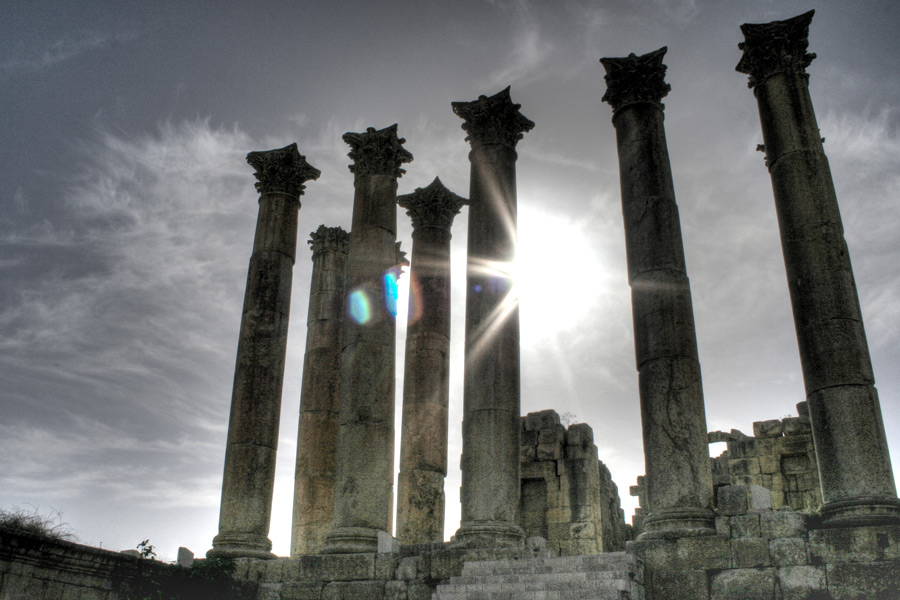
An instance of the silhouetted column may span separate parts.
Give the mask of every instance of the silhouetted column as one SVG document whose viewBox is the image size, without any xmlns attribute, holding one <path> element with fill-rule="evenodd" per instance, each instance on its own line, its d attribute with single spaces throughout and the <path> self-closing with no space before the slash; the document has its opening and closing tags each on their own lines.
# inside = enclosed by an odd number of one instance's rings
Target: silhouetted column
<svg viewBox="0 0 900 600">
<path fill-rule="evenodd" d="M 256 169 L 256 189 L 260 194 L 257 226 L 249 268 L 237 353 L 220 510 L 219 531 L 207 556 L 273 558 L 268 537 L 274 480 L 293 268 L 296 250 L 298 213 L 305 180 L 318 179 L 320 172 L 309 165 L 297 149 L 296 143 L 281 149 L 248 153 L 247 162 Z"/>
<path fill-rule="evenodd" d="M 682 237 L 666 142 L 662 99 L 671 88 L 665 81 L 664 48 L 645 55 L 601 59 L 608 88 L 603 100 L 612 105 L 617 142 L 629 278 L 632 294 L 634 332 L 639 383 L 646 473 L 647 514 L 643 523 L 642 538 L 714 534 L 714 516 L 712 510 L 712 483 L 702 386 L 689 280 L 686 273 Z"/>
<path fill-rule="evenodd" d="M 378 533 L 391 531 L 393 479 L 396 291 L 398 251 L 396 244 L 396 201 L 397 179 L 405 172 L 399 165 L 412 161 L 412 155 L 404 149 L 395 124 L 379 131 L 369 127 L 365 133 L 346 133 L 342 139 L 352 147 L 349 157 L 355 162 L 349 167 L 355 176 L 355 192 L 346 275 L 347 300 L 342 334 L 343 344 L 341 371 L 338 445 L 337 449 L 333 528 L 327 536 L 322 553 L 375 552 L 378 546 Z"/>
<path fill-rule="evenodd" d="M 400 465 L 398 484 L 397 539 L 404 544 L 443 542 L 444 510 L 445 505 L 444 482 L 447 470 L 449 379 L 451 270 L 450 259 L 451 225 L 466 200 L 448 191 L 437 177 L 429 186 L 398 198 L 398 203 L 412 219 L 413 239 L 403 396 Z"/>
<path fill-rule="evenodd" d="M 736 70 L 750 75 L 749 82 L 758 103 L 768 169 L 771 176 L 802 367 L 824 500 L 821 512 L 827 525 L 880 523 L 900 517 L 900 510 L 856 288 L 831 175 L 809 93 L 807 67 L 815 56 L 806 52 L 813 10 L 792 19 L 764 24 L 745 24 L 741 26 L 746 41 L 738 46 L 745 52 Z"/>
<path fill-rule="evenodd" d="M 466 121 L 462 125 L 471 146 L 470 206 L 468 220 L 464 386 L 464 404 L 461 501 L 462 521 L 456 536 L 460 544 L 471 547 L 514 546 L 523 544 L 524 534 L 515 519 L 520 490 L 520 361 L 518 300 L 512 296 L 511 267 L 516 255 L 517 232 L 516 161 L 516 144 L 535 124 L 518 112 L 520 105 L 512 103 L 507 89 L 489 98 L 482 95 L 474 102 L 452 102 L 453 112 Z"/>
<path fill-rule="evenodd" d="M 335 472 L 335 453 L 337 444 L 341 354 L 341 337 L 345 291 L 345 270 L 350 235 L 341 228 L 321 226 L 310 235 L 313 265 L 307 322 L 307 334 L 298 429 L 291 551 L 291 556 L 317 553 L 331 527 L 333 519 Z"/>
</svg>

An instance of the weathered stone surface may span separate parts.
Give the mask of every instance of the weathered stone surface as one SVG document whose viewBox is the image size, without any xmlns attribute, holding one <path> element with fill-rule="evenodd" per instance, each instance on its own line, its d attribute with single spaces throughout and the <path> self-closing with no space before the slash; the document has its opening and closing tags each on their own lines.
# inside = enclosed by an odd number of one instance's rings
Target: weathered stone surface
<svg viewBox="0 0 900 600">
<path fill-rule="evenodd" d="M 836 196 L 808 88 L 806 68 L 815 55 L 806 53 L 808 30 L 813 11 L 788 20 L 741 26 L 746 40 L 740 45 L 744 54 L 736 70 L 748 74 L 758 103 L 767 163 L 772 182 L 803 373 L 815 441 L 824 502 L 820 513 L 832 525 L 897 522 L 900 511 L 857 294 Z"/>
<path fill-rule="evenodd" d="M 767 539 L 763 538 L 747 538 L 732 539 L 731 543 L 732 563 L 733 568 L 749 568 L 770 566 L 772 564 L 769 554 L 769 543 Z"/>
<path fill-rule="evenodd" d="M 340 372 L 346 261 L 350 235 L 341 228 L 321 226 L 310 237 L 313 265 L 307 323 L 307 337 L 304 361 L 297 448 L 291 546 L 291 556 L 317 552 L 331 528 L 333 519 L 335 462 L 338 426 Z"/>
<path fill-rule="evenodd" d="M 791 511 L 780 511 L 776 512 L 766 513 L 759 514 L 761 535 L 771 539 L 780 538 L 801 537 L 805 537 L 807 532 L 806 519 L 806 515 Z"/>
<path fill-rule="evenodd" d="M 662 49 L 647 55 L 600 59 L 605 68 L 608 89 L 604 99 L 613 106 L 617 143 L 629 279 L 632 291 L 636 360 L 639 375 L 646 470 L 646 506 L 648 513 L 643 522 L 643 536 L 698 533 L 714 533 L 714 516 L 712 512 L 712 479 L 709 461 L 702 388 L 689 283 L 686 272 L 679 220 L 666 144 L 661 99 L 668 91 Z"/>
<path fill-rule="evenodd" d="M 214 557 L 271 557 L 268 535 L 274 479 L 292 280 L 292 271 L 296 250 L 298 213 L 304 181 L 318 178 L 320 172 L 309 165 L 294 144 L 281 149 L 247 154 L 247 161 L 256 169 L 257 189 L 260 193 L 257 226 L 249 268 L 236 360 L 220 510 L 219 531 L 207 556 Z"/>
<path fill-rule="evenodd" d="M 334 582 L 327 584 L 323 590 L 322 596 L 322 600 L 385 600 L 385 581 L 349 581 L 347 582 Z"/>
<path fill-rule="evenodd" d="M 747 514 L 749 506 L 747 490 L 744 486 L 736 485 L 720 486 L 717 490 L 718 514 L 728 516 Z"/>
<path fill-rule="evenodd" d="M 716 600 L 772 600 L 775 596 L 775 574 L 774 569 L 736 569 L 726 570 L 712 576 L 710 584 L 710 596 Z"/>
<path fill-rule="evenodd" d="M 508 88 L 490 98 L 483 96 L 473 102 L 453 102 L 453 111 L 464 120 L 463 128 L 472 147 L 469 157 L 471 164 L 467 250 L 463 440 L 461 501 L 462 522 L 456 536 L 459 543 L 470 547 L 502 545 L 522 546 L 524 534 L 515 522 L 520 486 L 520 361 L 518 304 L 507 298 L 513 286 L 509 273 L 503 273 L 503 265 L 510 265 L 515 258 L 516 228 L 515 144 L 535 125 L 518 111 L 519 105 L 511 103 Z M 499 269 L 485 269 L 487 264 L 500 265 Z"/>
<path fill-rule="evenodd" d="M 403 141 L 394 125 L 382 130 L 369 129 L 364 133 L 346 133 L 343 138 L 352 148 L 355 195 L 346 272 L 346 317 L 343 321 L 338 445 L 336 455 L 334 522 L 321 552 L 335 553 L 375 551 L 378 545 L 378 532 L 391 531 L 393 489 L 396 284 L 398 261 L 402 260 L 396 245 L 396 201 L 397 179 L 403 172 L 399 165 L 412 161 L 412 155 L 402 147 Z"/>
<path fill-rule="evenodd" d="M 827 598 L 826 575 L 824 567 L 799 565 L 797 566 L 783 566 L 776 571 L 782 595 L 784 600 L 809 600 L 817 594 L 822 598 Z"/>
<path fill-rule="evenodd" d="M 783 433 L 783 424 L 781 420 L 776 419 L 774 420 L 770 420 L 754 422 L 753 425 L 754 436 L 758 438 L 780 437 Z"/>
<path fill-rule="evenodd" d="M 809 561 L 808 550 L 806 540 L 802 538 L 777 538 L 769 541 L 769 553 L 773 565 L 779 567 L 797 565 L 806 565 Z"/>
</svg>

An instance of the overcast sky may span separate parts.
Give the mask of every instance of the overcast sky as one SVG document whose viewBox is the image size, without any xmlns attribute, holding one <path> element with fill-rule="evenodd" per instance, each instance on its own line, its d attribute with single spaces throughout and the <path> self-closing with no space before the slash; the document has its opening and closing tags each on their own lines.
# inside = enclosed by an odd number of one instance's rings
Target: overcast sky
<svg viewBox="0 0 900 600">
<path fill-rule="evenodd" d="M 527 270 L 522 299 L 522 413 L 551 408 L 592 425 L 601 458 L 610 467 L 629 517 L 635 504 L 627 490 L 644 468 L 614 132 L 599 57 L 646 53 L 667 44 L 666 126 L 693 294 L 709 430 L 752 429 L 752 421 L 792 416 L 804 393 L 768 172 L 756 147 L 762 141 L 756 104 L 745 75 L 736 73 L 741 23 L 780 20 L 816 8 L 810 36 L 810 87 L 838 193 L 895 465 L 900 465 L 900 229 L 896 224 L 900 194 L 900 79 L 897 68 L 900 5 L 889 1 L 542 0 L 342 2 L 21 2 L 0 3 L 0 505 L 58 509 L 83 543 L 124 550 L 147 538 L 170 560 L 182 544 L 202 556 L 216 533 L 235 350 L 258 201 L 245 153 L 294 143 L 323 176 L 308 184 L 301 212 L 271 536 L 276 554 L 288 555 L 297 422 L 311 265 L 306 239 L 321 224 L 350 227 L 353 180 L 341 133 L 396 124 L 415 158 L 398 184 L 401 194 L 429 184 L 436 175 L 455 193 L 468 196 L 468 144 L 450 105 L 512 86 L 512 98 L 537 126 L 518 144 L 519 254 Z M 447 533 L 458 527 L 466 209 L 454 223 L 454 316 Z M 397 396 L 401 397 L 405 317 L 398 321 Z M 410 221 L 399 210 L 399 239 L 411 250 Z"/>
</svg>

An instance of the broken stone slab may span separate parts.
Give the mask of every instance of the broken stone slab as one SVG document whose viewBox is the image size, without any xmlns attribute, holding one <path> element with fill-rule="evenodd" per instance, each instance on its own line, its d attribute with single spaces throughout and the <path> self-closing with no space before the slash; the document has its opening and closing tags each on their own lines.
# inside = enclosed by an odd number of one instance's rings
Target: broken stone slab
<svg viewBox="0 0 900 600">
<path fill-rule="evenodd" d="M 781 420 L 773 419 L 774 420 L 759 421 L 753 423 L 754 436 L 758 438 L 769 438 L 778 437 L 783 434 L 783 425 Z"/>
</svg>

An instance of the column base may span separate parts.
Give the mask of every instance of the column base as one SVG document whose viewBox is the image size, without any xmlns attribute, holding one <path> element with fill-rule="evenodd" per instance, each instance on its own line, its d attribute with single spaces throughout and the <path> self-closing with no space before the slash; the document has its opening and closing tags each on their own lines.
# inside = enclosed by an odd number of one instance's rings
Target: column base
<svg viewBox="0 0 900 600">
<path fill-rule="evenodd" d="M 830 501 L 823 504 L 819 511 L 821 519 L 821 527 L 825 528 L 838 527 L 851 527 L 900 524 L 900 498 L 880 497 L 864 497 L 841 500 Z"/>
<path fill-rule="evenodd" d="M 669 508 L 667 509 L 658 509 L 651 512 L 644 518 L 642 526 L 643 531 L 636 540 L 661 539 L 670 539 L 684 537 L 715 535 L 715 514 L 711 509 L 691 508 Z"/>
<path fill-rule="evenodd" d="M 379 533 L 386 535 L 382 530 L 362 527 L 336 527 L 329 532 L 318 554 L 375 553 L 379 551 Z"/>
<path fill-rule="evenodd" d="M 206 552 L 207 558 L 243 558 L 272 559 L 277 558 L 271 551 L 272 543 L 266 536 L 243 533 L 221 533 L 213 539 L 213 548 Z"/>
<path fill-rule="evenodd" d="M 524 531 L 515 523 L 499 521 L 477 521 L 463 523 L 455 535 L 457 547 L 470 548 L 519 548 L 523 547 L 525 539 Z"/>
</svg>

